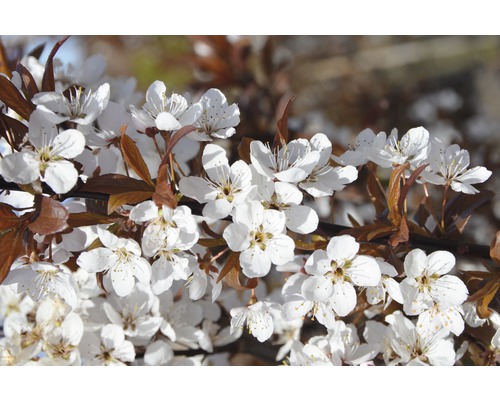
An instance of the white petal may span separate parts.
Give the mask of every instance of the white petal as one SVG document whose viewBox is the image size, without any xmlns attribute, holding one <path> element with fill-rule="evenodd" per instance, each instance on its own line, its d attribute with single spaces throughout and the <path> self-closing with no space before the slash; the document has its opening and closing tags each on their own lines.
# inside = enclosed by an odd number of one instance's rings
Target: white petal
<svg viewBox="0 0 500 400">
<path fill-rule="evenodd" d="M 426 267 L 426 255 L 424 251 L 420 249 L 414 249 L 407 254 L 404 261 L 404 268 L 405 272 L 408 277 L 417 277 L 421 275 Z"/>
<path fill-rule="evenodd" d="M 314 275 L 321 276 L 332 270 L 331 264 L 331 260 L 328 256 L 327 252 L 323 250 L 315 250 L 308 259 L 304 266 L 307 273 Z"/>
<path fill-rule="evenodd" d="M 139 282 L 146 284 L 150 283 L 151 271 L 151 267 L 149 263 L 146 259 L 137 256 L 133 256 L 131 260 L 132 262 L 132 272 Z"/>
<path fill-rule="evenodd" d="M 81 132 L 75 129 L 69 129 L 59 133 L 52 142 L 52 153 L 58 156 L 69 159 L 74 158 L 81 154 L 85 147 L 85 138 Z"/>
<path fill-rule="evenodd" d="M 332 294 L 333 290 L 333 286 L 332 282 L 328 277 L 320 276 L 311 276 L 305 280 L 302 285 L 301 292 L 305 299 L 311 301 L 327 301 Z"/>
<path fill-rule="evenodd" d="M 357 297 L 356 292 L 352 284 L 348 282 L 338 282 L 333 285 L 333 292 L 330 298 L 330 303 L 335 312 L 340 316 L 345 316 L 351 312 L 355 308 L 357 301 Z"/>
<path fill-rule="evenodd" d="M 359 250 L 359 245 L 352 236 L 346 235 L 338 236 L 332 238 L 329 243 L 327 247 L 327 253 L 331 260 L 335 261 L 340 264 L 347 260 L 351 260 L 356 255 Z"/>
<path fill-rule="evenodd" d="M 229 177 L 229 165 L 225 150 L 221 147 L 217 145 L 211 144 L 207 144 L 203 152 L 202 161 L 203 166 L 208 176 L 212 181 L 217 182 L 221 182 L 221 177 Z"/>
<path fill-rule="evenodd" d="M 269 272 L 271 267 L 271 261 L 264 251 L 257 245 L 252 247 L 245 250 L 241 253 L 239 258 L 242 269 L 243 274 L 250 278 L 266 276 Z"/>
<path fill-rule="evenodd" d="M 178 130 L 182 127 L 178 120 L 170 113 L 165 111 L 160 113 L 159 113 L 155 120 L 156 127 L 160 130 L 167 131 L 171 131 Z"/>
<path fill-rule="evenodd" d="M 91 273 L 100 272 L 107 270 L 113 266 L 117 262 L 118 258 L 112 251 L 106 248 L 101 247 L 90 251 L 81 253 L 76 262 L 82 268 Z"/>
<path fill-rule="evenodd" d="M 381 278 L 380 268 L 379 268 L 378 264 L 374 258 L 369 256 L 358 255 L 353 259 L 351 267 L 346 270 L 346 274 L 350 277 L 353 283 L 358 286 L 375 286 L 380 282 Z"/>
<path fill-rule="evenodd" d="M 135 282 L 130 265 L 122 263 L 110 269 L 110 276 L 112 285 L 117 295 L 121 297 L 129 295 L 132 291 L 134 287 Z"/>
<path fill-rule="evenodd" d="M 467 299 L 468 293 L 467 287 L 465 285 L 458 277 L 446 275 L 448 276 L 443 276 L 432 283 L 430 294 L 435 301 L 443 307 L 450 307 L 460 305 Z"/>
<path fill-rule="evenodd" d="M 158 208 L 153 201 L 149 200 L 141 203 L 137 205 L 130 211 L 129 218 L 133 221 L 137 223 L 146 222 L 158 217 Z"/>
<path fill-rule="evenodd" d="M 205 206 L 202 213 L 204 217 L 213 219 L 218 220 L 226 218 L 233 209 L 233 204 L 229 202 L 226 198 L 220 198 L 222 199 L 217 199 L 213 201 L 209 201 Z"/>
<path fill-rule="evenodd" d="M 50 162 L 44 174 L 43 181 L 45 181 L 56 193 L 61 194 L 69 192 L 73 188 L 77 182 L 78 178 L 78 173 L 74 166 L 71 162 L 65 160 L 61 160 L 56 162 Z"/>
<path fill-rule="evenodd" d="M 9 182 L 13 182 L 21 184 L 28 184 L 36 180 L 40 175 L 40 164 L 36 157 L 35 153 L 24 151 L 23 152 L 10 154 L 0 160 L 0 172 L 4 179 Z"/>
<path fill-rule="evenodd" d="M 294 258 L 294 254 L 295 244 L 292 238 L 286 235 L 278 235 L 266 241 L 266 247 L 265 252 L 268 256 L 273 264 L 277 265 L 281 265 L 286 263 L 290 261 Z"/>
<path fill-rule="evenodd" d="M 306 234 L 310 233 L 316 230 L 319 222 L 319 218 L 316 212 L 311 208 L 307 206 L 299 205 L 292 205 L 289 209 L 285 211 L 286 219 L 286 225 L 291 231 L 299 233 Z"/>
<path fill-rule="evenodd" d="M 201 203 L 205 203 L 211 200 L 215 200 L 217 193 L 207 180 L 199 177 L 183 177 L 179 183 L 179 189 L 181 193 L 185 196 L 195 199 Z"/>
<path fill-rule="evenodd" d="M 173 358 L 174 354 L 172 349 L 170 345 L 164 341 L 158 340 L 148 346 L 144 355 L 144 359 L 145 365 L 152 366 L 160 366 L 168 364 Z"/>
<path fill-rule="evenodd" d="M 436 251 L 427 256 L 425 261 L 427 265 L 426 269 L 428 274 L 431 275 L 435 274 L 439 275 L 443 275 L 450 271 L 454 267 L 456 260 L 453 254 L 447 251 Z"/>
<path fill-rule="evenodd" d="M 250 233 L 249 229 L 246 225 L 239 223 L 233 223 L 228 226 L 223 232 L 222 236 L 226 241 L 230 249 L 234 251 L 242 251 L 246 249 L 250 246 L 250 239 L 249 235 Z"/>
</svg>

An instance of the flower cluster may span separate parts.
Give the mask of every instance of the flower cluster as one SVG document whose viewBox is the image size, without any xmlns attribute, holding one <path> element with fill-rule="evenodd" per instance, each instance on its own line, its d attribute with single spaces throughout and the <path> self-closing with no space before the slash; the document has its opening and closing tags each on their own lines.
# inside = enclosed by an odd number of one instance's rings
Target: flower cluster
<svg viewBox="0 0 500 400">
<path fill-rule="evenodd" d="M 193 95 L 168 94 L 166 84 L 155 80 L 145 92 L 145 101 L 133 101 L 128 80 L 103 82 L 103 64 L 91 56 L 77 75 L 73 66 L 54 72 L 33 58 L 20 60 L 28 73 L 1 76 L 2 133 L 0 141 L 0 176 L 10 191 L 0 196 L 0 252 L 7 255 L 1 259 L 0 318 L 4 336 L 0 338 L 0 365 L 210 365 L 231 363 L 231 343 L 240 340 L 255 346 L 255 340 L 281 346 L 272 358 L 290 365 L 459 365 L 469 349 L 462 335 L 467 326 L 492 325 L 496 331 L 487 345 L 494 360 L 500 353 L 498 312 L 488 306 L 498 285 L 498 273 L 478 272 L 469 276 L 459 270 L 452 251 L 422 249 L 411 240 L 411 234 L 441 240 L 453 226 L 461 233 L 470 215 L 456 205 L 465 196 L 480 193 L 477 187 L 492 175 L 485 167 L 470 167 L 469 153 L 454 144 L 447 147 L 422 127 L 412 128 L 400 138 L 397 131 L 375 133 L 367 128 L 358 135 L 354 146 L 339 154 L 326 134 L 317 133 L 290 140 L 280 129 L 273 144 L 256 139 L 241 141 L 238 158 L 230 143 L 240 124 L 240 108 L 215 87 Z M 368 193 L 380 209 L 376 218 L 368 225 L 338 228 L 322 219 L 321 203 L 332 202 L 357 185 L 367 170 L 382 194 Z M 430 186 L 445 186 L 440 215 L 430 206 L 421 225 L 411 220 L 407 194 L 415 187 L 422 187 L 425 194 L 421 205 L 432 203 Z M 389 172 L 389 187 L 386 194 L 378 172 Z M 484 286 L 469 285 L 470 278 L 484 280 Z M 448 200 L 449 188 L 463 197 Z M 301 335 L 312 326 L 314 334 Z"/>
</svg>

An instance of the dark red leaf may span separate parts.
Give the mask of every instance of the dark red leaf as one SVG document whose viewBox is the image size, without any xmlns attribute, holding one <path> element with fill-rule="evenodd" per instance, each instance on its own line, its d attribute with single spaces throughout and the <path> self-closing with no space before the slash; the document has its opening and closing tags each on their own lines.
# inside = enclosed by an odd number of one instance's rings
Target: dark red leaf
<svg viewBox="0 0 500 400">
<path fill-rule="evenodd" d="M 285 145 L 289 141 L 288 122 L 290 108 L 292 103 L 296 96 L 293 96 L 288 100 L 281 117 L 277 122 L 277 132 L 274 138 L 273 147 L 281 147 Z"/>
<path fill-rule="evenodd" d="M 23 238 L 25 229 L 24 228 L 25 225 L 19 225 L 16 229 L 12 229 L 0 234 L 0 283 L 2 283 L 8 274 L 13 263 L 16 259 L 24 254 Z"/>
<path fill-rule="evenodd" d="M 500 265 L 500 231 L 498 231 L 492 241 L 490 245 L 490 256 L 493 261 L 498 265 Z"/>
<path fill-rule="evenodd" d="M 16 87 L 6 76 L 0 75 L 0 99 L 10 108 L 26 120 L 28 120 L 32 112 L 36 107 L 23 97 L 23 96 Z"/>
<path fill-rule="evenodd" d="M 426 168 L 428 164 L 424 164 L 415 169 L 415 170 L 406 181 L 401 190 L 401 191 L 398 203 L 398 208 L 401 210 L 404 206 L 404 202 L 408 194 L 410 189 L 416 181 L 420 175 L 422 171 Z"/>
<path fill-rule="evenodd" d="M 27 98 L 27 99 L 31 100 L 35 94 L 39 92 L 39 90 L 33 77 L 29 70 L 21 64 L 19 62 L 15 70 L 19 73 L 22 81 L 22 88 Z"/>
<path fill-rule="evenodd" d="M 195 130 L 196 129 L 195 127 L 191 125 L 187 125 L 178 130 L 170 139 L 168 142 L 168 145 L 165 153 L 162 160 L 161 164 L 164 164 L 168 162 L 168 159 L 170 154 L 177 143 L 184 137 Z"/>
<path fill-rule="evenodd" d="M 1 74 L 5 74 L 7 77 L 11 78 L 12 76 L 8 61 L 2 41 L 0 39 L 0 72 Z"/>
<path fill-rule="evenodd" d="M 20 121 L 0 112 L 0 133 L 2 137 L 4 137 L 9 144 L 12 144 L 15 149 L 19 150 L 21 146 L 24 142 L 28 131 L 28 127 Z"/>
<path fill-rule="evenodd" d="M 107 224 L 113 221 L 112 219 L 106 216 L 101 215 L 88 212 L 81 213 L 70 213 L 67 222 L 70 227 L 75 228 L 84 226 L 88 226 L 100 224 Z"/>
<path fill-rule="evenodd" d="M 110 195 L 108 202 L 108 210 L 107 208 L 108 215 L 112 213 L 119 207 L 125 204 L 136 204 L 146 200 L 151 199 L 153 193 L 152 191 L 148 192 L 144 191 L 132 191 L 128 192 Z"/>
<path fill-rule="evenodd" d="M 39 197 L 35 199 L 36 209 L 36 219 L 31 223 L 28 226 L 31 232 L 40 234 L 41 235 L 48 235 L 63 231 L 68 227 L 67 221 L 69 214 L 66 208 L 59 202 L 49 197 L 41 196 L 39 194 Z"/>
<path fill-rule="evenodd" d="M 402 214 L 399 207 L 399 201 L 401 194 L 401 184 L 404 177 L 405 172 L 408 166 L 407 164 L 403 164 L 395 167 L 391 174 L 389 184 L 388 191 L 388 195 L 387 199 L 389 212 L 388 218 L 394 226 L 399 226 L 401 220 Z"/>
<path fill-rule="evenodd" d="M 155 190 L 155 192 L 153 196 L 153 200 L 157 206 L 165 205 L 173 209 L 177 208 L 177 199 L 173 192 L 170 184 L 168 181 L 168 164 L 162 164 L 159 169 Z"/>
<path fill-rule="evenodd" d="M 93 178 L 89 178 L 85 184 L 81 187 L 80 191 L 85 192 L 99 193 L 110 194 L 110 195 L 124 193 L 134 191 L 141 191 L 150 192 L 154 190 L 152 186 L 143 181 L 132 178 L 119 174 L 106 174 Z"/>
<path fill-rule="evenodd" d="M 471 194 L 458 193 L 448 201 L 445 210 L 445 226 L 447 226 L 447 234 L 449 234 L 456 230 L 461 234 L 465 228 L 467 222 L 475 210 L 489 201 L 494 197 L 495 193 L 488 190 L 483 190 L 479 193 Z"/>
<path fill-rule="evenodd" d="M 151 178 L 148 167 L 141 154 L 137 146 L 133 140 L 125 133 L 126 127 L 125 125 L 121 130 L 120 144 L 120 148 L 124 159 L 127 164 L 132 168 L 141 179 L 150 185 L 155 186 Z"/>
<path fill-rule="evenodd" d="M 240 142 L 238 146 L 238 154 L 240 158 L 244 161 L 249 164 L 251 163 L 250 152 L 250 144 L 254 139 L 247 137 L 243 137 Z"/>
<path fill-rule="evenodd" d="M 70 36 L 66 36 L 60 40 L 55 44 L 48 57 L 46 62 L 44 74 L 42 80 L 42 92 L 50 92 L 55 91 L 55 84 L 53 64 L 53 60 L 56 54 L 59 49 L 65 42 Z"/>
<path fill-rule="evenodd" d="M 0 203 L 0 230 L 4 230 L 10 228 L 12 228 L 19 225 L 22 220 L 14 213 L 11 206 L 7 204 Z"/>
</svg>

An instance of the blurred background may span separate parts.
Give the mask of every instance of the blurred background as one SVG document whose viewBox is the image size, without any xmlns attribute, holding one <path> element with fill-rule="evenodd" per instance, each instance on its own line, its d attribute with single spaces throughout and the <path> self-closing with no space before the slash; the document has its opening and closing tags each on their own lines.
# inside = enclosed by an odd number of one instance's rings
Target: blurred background
<svg viewBox="0 0 500 400">
<path fill-rule="evenodd" d="M 117 77 L 134 77 L 135 90 L 143 93 L 154 80 L 164 80 L 169 91 L 183 93 L 187 90 L 195 97 L 211 87 L 221 88 L 230 102 L 238 102 L 242 118 L 232 145 L 237 146 L 241 138 L 246 136 L 271 141 L 276 131 L 276 122 L 290 96 L 296 96 L 291 109 L 289 125 L 293 137 L 309 137 L 318 132 L 326 133 L 334 144 L 334 152 L 342 153 L 362 129 L 370 128 L 376 133 L 397 128 L 401 136 L 410 128 L 422 125 L 434 136 L 440 137 L 449 144 L 456 142 L 471 153 L 471 167 L 481 165 L 493 171 L 492 177 L 478 189 L 486 188 L 495 191 L 500 185 L 500 37 L 496 36 L 73 36 L 58 51 L 58 58 L 78 68 L 87 56 L 99 53 L 107 62 L 106 74 Z M 495 232 L 500 229 L 500 201 L 497 195 L 491 204 L 484 206 L 471 222 L 466 232 L 470 240 L 488 244 Z M 42 43 L 47 43 L 41 56 L 42 62 L 59 37 L 35 36 L 3 36 L 2 40 L 10 58 L 20 58 Z M 367 201 L 361 195 L 364 187 L 352 188 L 346 195 L 360 206 Z M 143 95 L 137 95 L 137 105 L 143 104 Z"/>
</svg>

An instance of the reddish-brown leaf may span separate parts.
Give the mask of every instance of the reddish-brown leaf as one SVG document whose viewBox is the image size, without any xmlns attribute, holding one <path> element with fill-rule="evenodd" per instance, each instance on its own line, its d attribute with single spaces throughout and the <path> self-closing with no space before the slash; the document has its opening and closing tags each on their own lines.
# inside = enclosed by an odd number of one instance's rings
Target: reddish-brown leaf
<svg viewBox="0 0 500 400">
<path fill-rule="evenodd" d="M 289 140 L 288 121 L 290 108 L 292 103 L 296 96 L 292 96 L 287 102 L 287 103 L 280 118 L 277 122 L 277 132 L 274 138 L 273 145 L 274 148 L 281 147 L 285 145 Z"/>
<path fill-rule="evenodd" d="M 217 238 L 200 238 L 197 243 L 198 244 L 205 247 L 209 248 L 212 247 L 216 247 L 226 245 L 226 243 L 225 239 L 221 238 L 215 239 Z"/>
<path fill-rule="evenodd" d="M 407 223 L 406 218 L 403 217 L 400 222 L 400 224 L 396 232 L 391 236 L 389 240 L 389 244 L 393 247 L 395 247 L 400 243 L 404 243 L 408 242 L 409 238 L 409 231 Z"/>
<path fill-rule="evenodd" d="M 12 229 L 4 233 L 0 233 L 0 284 L 2 283 L 8 274 L 11 266 L 16 259 L 24 254 L 23 237 L 25 229 L 24 230 L 25 225 L 19 225 L 16 229 Z"/>
<path fill-rule="evenodd" d="M 398 208 L 401 210 L 404 206 L 404 202 L 408 194 L 410 189 L 414 184 L 420 175 L 422 171 L 426 168 L 428 164 L 424 164 L 415 169 L 415 170 L 406 181 L 402 188 L 401 187 L 401 191 L 398 203 Z"/>
<path fill-rule="evenodd" d="M 133 140 L 125 133 L 126 126 L 121 128 L 120 147 L 121 151 L 124 159 L 127 164 L 132 168 L 141 179 L 150 185 L 155 186 L 151 178 L 148 167 L 141 154 L 137 146 Z"/>
<path fill-rule="evenodd" d="M 68 227 L 67 221 L 69 214 L 66 208 L 59 202 L 49 197 L 41 196 L 35 199 L 37 218 L 31 223 L 28 226 L 31 232 L 40 234 L 41 235 L 48 235 L 63 231 Z"/>
<path fill-rule="evenodd" d="M 217 283 L 221 281 L 233 268 L 236 268 L 240 266 L 239 259 L 240 252 L 230 252 L 222 269 L 219 274 L 218 278 L 217 279 Z M 213 239 L 211 240 L 215 240 L 217 239 Z M 209 240 L 211 239 L 206 239 Z"/>
<path fill-rule="evenodd" d="M 11 206 L 7 204 L 0 203 L 0 230 L 4 230 L 10 228 L 12 228 L 19 225 L 22 220 L 14 213 Z"/>
<path fill-rule="evenodd" d="M 84 226 L 88 226 L 100 224 L 106 224 L 112 222 L 112 219 L 106 216 L 101 215 L 88 212 L 84 212 L 80 213 L 70 213 L 67 222 L 70 227 L 75 228 Z"/>
<path fill-rule="evenodd" d="M 5 138 L 10 145 L 12 143 L 15 149 L 19 150 L 26 137 L 28 131 L 28 127 L 20 121 L 0 112 L 0 135 Z"/>
<path fill-rule="evenodd" d="M 153 195 L 153 200 L 158 207 L 165 205 L 174 210 L 177 206 L 177 199 L 173 192 L 170 184 L 168 181 L 168 174 L 169 164 L 163 164 L 159 167 L 155 191 Z"/>
<path fill-rule="evenodd" d="M 225 281 L 227 285 L 237 290 L 242 291 L 246 290 L 253 289 L 258 286 L 258 278 L 252 278 L 248 279 L 246 283 L 242 283 L 240 279 L 240 265 L 230 270 L 225 277 Z"/>
<path fill-rule="evenodd" d="M 498 231 L 492 241 L 490 245 L 490 256 L 493 261 L 498 265 L 500 265 L 500 231 Z"/>
<path fill-rule="evenodd" d="M 41 44 L 32 49 L 28 54 L 28 56 L 31 56 L 39 60 L 45 48 L 46 44 L 47 43 L 41 43 Z"/>
<path fill-rule="evenodd" d="M 162 164 L 168 162 L 168 158 L 176 144 L 184 137 L 195 130 L 196 129 L 195 127 L 191 125 L 187 125 L 178 130 L 170 139 L 165 153 L 162 160 Z"/>
<path fill-rule="evenodd" d="M 55 91 L 55 82 L 54 75 L 53 60 L 56 54 L 59 49 L 65 42 L 69 37 L 68 35 L 60 40 L 55 44 L 48 57 L 46 62 L 44 74 L 42 78 L 42 91 L 47 92 Z"/>
<path fill-rule="evenodd" d="M 28 120 L 32 112 L 35 108 L 33 104 L 24 98 L 23 96 L 16 87 L 6 76 L 0 75 L 0 99 L 10 108 L 26 120 Z"/>
<path fill-rule="evenodd" d="M 108 215 L 112 213 L 119 207 L 125 204 L 136 204 L 149 199 L 154 195 L 152 190 L 148 192 L 144 191 L 133 191 L 122 193 L 114 194 L 110 195 L 108 202 L 108 207 L 107 209 Z"/>
<path fill-rule="evenodd" d="M 483 190 L 479 193 L 471 194 L 458 193 L 448 201 L 445 210 L 445 225 L 447 228 L 447 235 L 451 234 L 455 230 L 462 233 L 470 217 L 476 209 L 480 207 L 489 201 L 494 197 L 495 193 L 488 190 Z"/>
<path fill-rule="evenodd" d="M 401 194 L 401 183 L 404 177 L 405 172 L 407 168 L 407 164 L 403 164 L 396 167 L 392 172 L 390 178 L 388 190 L 388 198 L 387 198 L 389 214 L 388 213 L 388 218 L 394 226 L 399 226 L 402 217 L 401 212 L 399 206 L 399 201 Z"/>
<path fill-rule="evenodd" d="M 12 77 L 11 71 L 8 62 L 4 47 L 1 40 L 0 41 L 0 73 L 5 75 L 10 78 Z"/>
<path fill-rule="evenodd" d="M 154 187 L 141 180 L 134 179 L 120 174 L 106 174 L 93 178 L 89 178 L 85 184 L 81 187 L 80 191 L 85 192 L 99 193 L 110 194 L 110 195 L 124 193 L 134 191 L 139 191 L 150 192 L 154 190 Z"/>
<path fill-rule="evenodd" d="M 18 63 L 16 69 L 20 76 L 22 81 L 22 88 L 28 100 L 31 100 L 35 94 L 39 92 L 39 90 L 33 77 L 29 70 L 25 67 L 22 64 Z"/>
<path fill-rule="evenodd" d="M 500 287 L 500 280 L 489 281 L 487 285 L 489 289 L 485 294 L 485 295 L 478 299 L 476 305 L 477 303 L 477 313 L 480 318 L 487 318 L 491 315 L 491 311 L 488 306 L 495 296 L 497 292 Z"/>
<path fill-rule="evenodd" d="M 385 192 L 383 191 L 378 183 L 376 175 L 376 166 L 373 165 L 373 163 L 366 164 L 369 173 L 367 179 L 366 189 L 371 201 L 375 208 L 377 215 L 382 215 L 387 207 L 387 201 Z"/>
<path fill-rule="evenodd" d="M 240 142 L 238 146 L 238 154 L 240 158 L 244 161 L 249 164 L 251 163 L 250 152 L 250 144 L 254 139 L 247 137 L 243 137 Z"/>
<path fill-rule="evenodd" d="M 386 225 L 373 230 L 367 234 L 366 239 L 369 241 L 379 238 L 388 236 L 389 235 L 394 232 L 394 227 Z"/>
<path fill-rule="evenodd" d="M 105 293 L 108 293 L 104 286 L 104 279 L 105 272 L 100 271 L 102 272 L 96 272 L 96 279 L 98 287 Z"/>
</svg>

